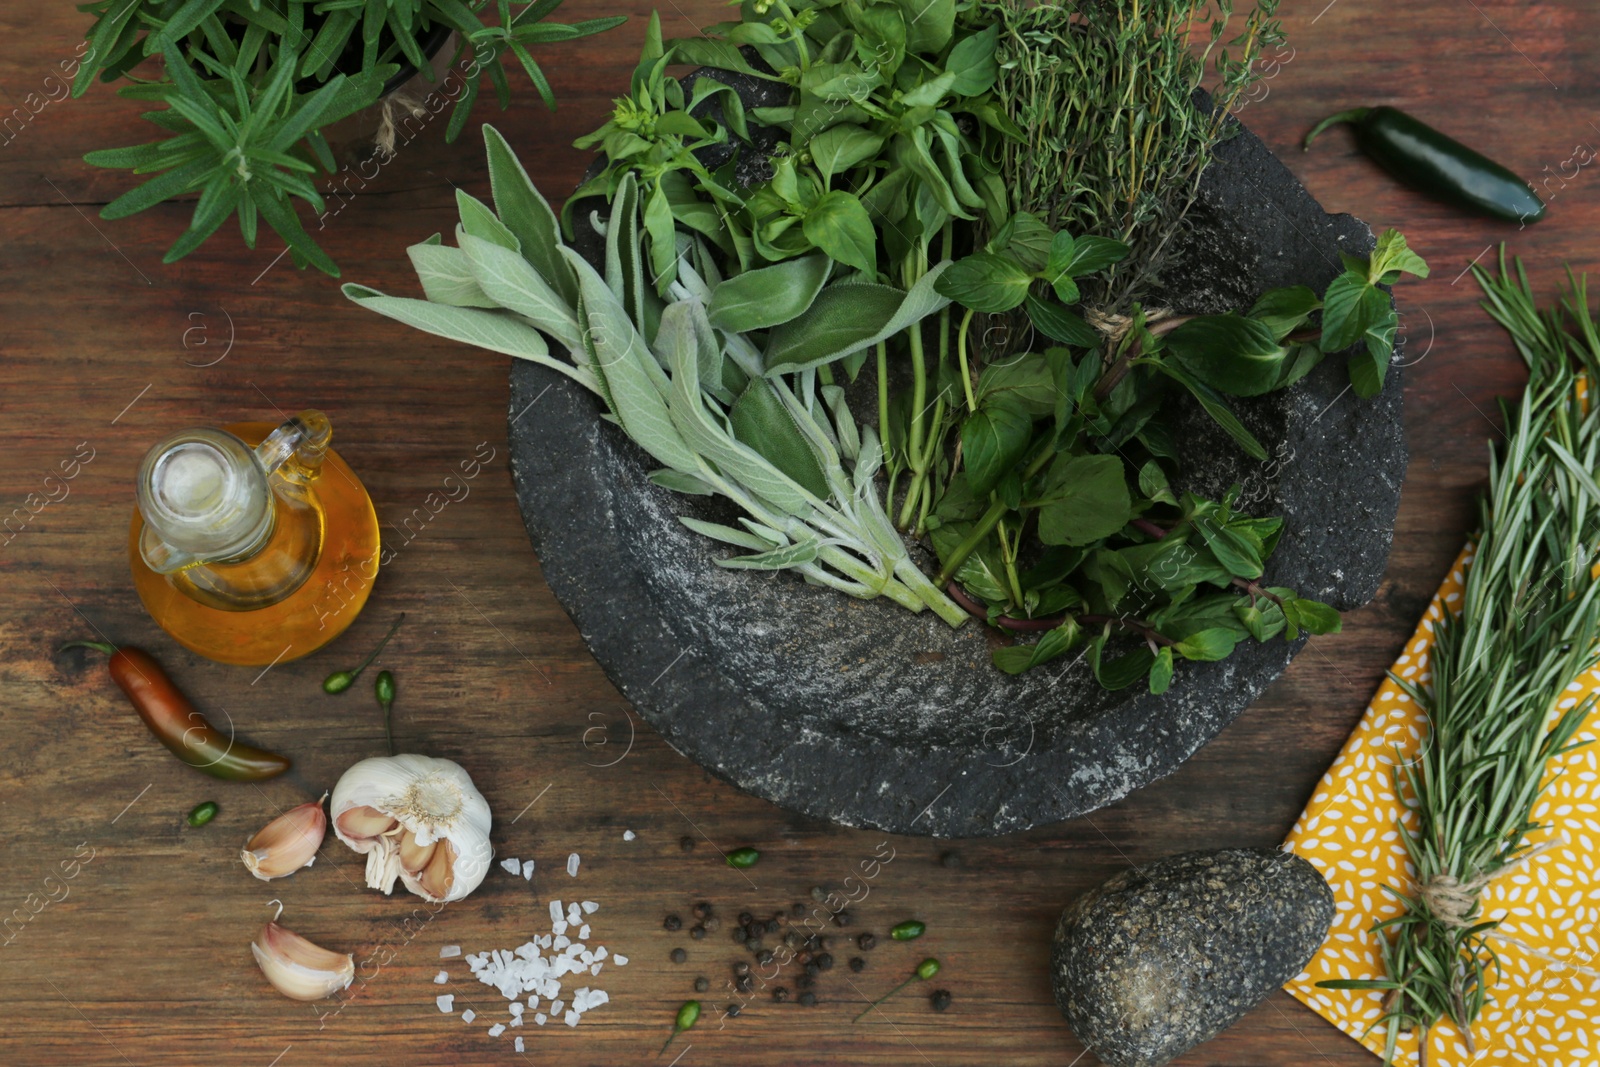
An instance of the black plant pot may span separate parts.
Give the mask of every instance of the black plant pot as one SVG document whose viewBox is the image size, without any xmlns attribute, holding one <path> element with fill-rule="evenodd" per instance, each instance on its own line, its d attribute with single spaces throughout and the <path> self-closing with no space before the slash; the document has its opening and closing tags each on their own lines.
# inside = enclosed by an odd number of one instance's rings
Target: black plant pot
<svg viewBox="0 0 1600 1067">
<path fill-rule="evenodd" d="M 681 526 L 680 514 L 726 521 L 716 501 L 674 494 L 646 480 L 653 463 L 600 415 L 598 401 L 569 380 L 530 363 L 513 361 L 510 434 L 513 472 L 523 516 L 548 582 L 611 680 L 673 747 L 730 783 L 789 809 L 848 825 L 939 836 L 983 836 L 1010 832 L 1092 811 L 1173 770 L 1237 716 L 1285 667 L 1304 642 L 1243 643 L 1225 662 L 1181 663 L 1168 694 L 1101 690 L 1080 660 L 1010 677 L 990 666 L 988 636 L 976 620 L 955 631 L 935 617 L 806 585 L 793 575 L 723 570 L 714 561 L 735 552 Z M 1291 390 L 1237 404 L 1240 417 L 1276 457 L 1266 465 L 1249 460 L 1191 404 L 1176 417 L 1188 459 L 1178 487 L 1216 498 L 1237 482 L 1243 487 L 1243 507 L 1286 520 L 1267 578 L 1347 610 L 1371 599 L 1386 566 L 1405 463 L 1398 360 L 1381 395 L 1363 402 L 1347 390 L 1343 358 L 1331 358 Z M 1258 139 L 1242 127 L 1211 164 L 1162 302 L 1180 311 L 1206 313 L 1246 306 L 1265 288 L 1305 283 L 1320 292 L 1341 270 L 1338 252 L 1364 254 L 1374 243 L 1368 227 L 1349 215 L 1328 216 Z M 746 79 L 715 72 L 746 93 Z"/>
</svg>

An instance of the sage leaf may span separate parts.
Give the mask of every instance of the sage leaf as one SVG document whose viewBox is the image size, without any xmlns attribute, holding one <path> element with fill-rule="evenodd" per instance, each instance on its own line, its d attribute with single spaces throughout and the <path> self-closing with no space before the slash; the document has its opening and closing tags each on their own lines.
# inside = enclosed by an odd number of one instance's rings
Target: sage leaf
<svg viewBox="0 0 1600 1067">
<path fill-rule="evenodd" d="M 1000 393 L 986 399 L 977 411 L 968 416 L 961 426 L 962 458 L 970 491 L 979 498 L 986 497 L 1003 476 L 1019 461 L 1027 450 L 1032 436 L 1032 418 L 1018 400 Z"/>
<path fill-rule="evenodd" d="M 694 452 L 686 445 L 671 420 L 664 397 L 669 389 L 668 378 L 632 324 L 622 306 L 603 279 L 575 252 L 563 246 L 561 250 L 577 276 L 583 304 L 585 337 L 594 347 L 597 363 L 621 426 L 636 443 L 665 466 L 692 473 L 699 468 Z"/>
<path fill-rule="evenodd" d="M 745 272 L 724 281 L 714 289 L 707 311 L 711 325 L 728 332 L 741 333 L 773 327 L 793 320 L 810 307 L 831 273 L 832 260 L 826 255 L 812 255 Z"/>
<path fill-rule="evenodd" d="M 463 234 L 458 238 L 473 277 L 482 291 L 497 304 L 523 315 L 570 350 L 581 344 L 579 327 L 574 311 L 521 255 L 494 243 Z"/>
<path fill-rule="evenodd" d="M 487 206 L 463 190 L 456 189 L 461 230 L 475 237 L 490 241 L 515 252 L 520 252 L 520 241 Z"/>
<path fill-rule="evenodd" d="M 853 283 L 827 286 L 804 314 L 770 331 L 763 359 L 767 376 L 804 370 L 828 363 L 886 340 L 946 306 L 950 302 L 938 294 L 935 286 L 949 264 L 938 264 L 906 292 L 887 286 Z"/>
<path fill-rule="evenodd" d="M 678 521 L 691 530 L 718 541 L 757 551 L 765 551 L 773 547 L 773 543 L 746 531 L 681 515 Z"/>
<path fill-rule="evenodd" d="M 407 252 L 429 301 L 455 307 L 496 308 L 502 306 L 487 296 L 475 280 L 465 255 L 460 249 L 429 243 L 422 243 L 408 247 Z"/>
<path fill-rule="evenodd" d="M 824 194 L 805 214 L 803 224 L 804 236 L 816 247 L 836 261 L 860 270 L 870 278 L 876 275 L 876 235 L 870 217 L 859 199 L 851 193 L 835 190 Z"/>
<path fill-rule="evenodd" d="M 714 486 L 695 475 L 667 468 L 651 471 L 648 477 L 651 482 L 669 490 L 689 495 L 706 496 L 716 495 L 717 491 Z"/>
<path fill-rule="evenodd" d="M 557 250 L 561 242 L 557 217 L 532 181 L 502 135 L 492 126 L 485 124 L 483 130 L 487 151 L 492 196 L 499 219 L 519 241 L 521 253 L 570 308 L 575 303 L 577 294 L 576 280 Z"/>
<path fill-rule="evenodd" d="M 808 538 L 789 545 L 781 546 L 758 554 L 733 557 L 716 561 L 719 566 L 731 569 L 780 570 L 798 567 L 815 561 L 819 555 L 820 543 L 816 538 Z"/>
<path fill-rule="evenodd" d="M 940 295 L 980 312 L 997 313 L 1008 311 L 1022 304 L 1027 296 L 1033 278 L 1016 261 L 1007 256 L 988 252 L 977 252 L 953 263 L 940 277 L 936 289 Z"/>
<path fill-rule="evenodd" d="M 1083 546 L 1114 534 L 1133 517 L 1130 497 L 1121 459 L 1115 456 L 1062 454 L 1051 463 L 1040 499 L 1039 520 L 1039 538 L 1047 545 Z"/>
</svg>

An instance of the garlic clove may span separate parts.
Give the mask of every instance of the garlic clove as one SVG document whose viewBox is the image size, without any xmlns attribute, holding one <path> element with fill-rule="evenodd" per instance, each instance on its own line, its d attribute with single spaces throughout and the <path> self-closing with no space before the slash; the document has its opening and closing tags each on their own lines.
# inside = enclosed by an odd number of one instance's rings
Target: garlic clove
<svg viewBox="0 0 1600 1067">
<path fill-rule="evenodd" d="M 424 846 L 418 844 L 415 837 L 407 831 L 399 837 L 399 857 L 403 870 L 414 873 L 419 872 L 429 865 L 439 847 L 438 841 Z"/>
<path fill-rule="evenodd" d="M 353 956 L 327 950 L 281 926 L 275 921 L 266 924 L 251 945 L 252 954 L 266 978 L 278 991 L 293 999 L 307 1001 L 323 999 L 350 986 L 354 976 Z"/>
<path fill-rule="evenodd" d="M 312 864 L 326 833 L 327 822 L 320 800 L 300 805 L 284 813 L 257 832 L 243 848 L 241 858 L 248 870 L 257 878 L 267 880 L 283 877 Z"/>
<path fill-rule="evenodd" d="M 418 885 L 410 887 L 414 889 L 420 888 L 428 899 L 441 901 L 448 899 L 454 875 L 456 855 L 454 849 L 449 841 L 443 841 L 439 845 L 426 868 L 414 875 Z M 407 879 L 408 887 L 411 879 Z"/>
<path fill-rule="evenodd" d="M 376 838 L 397 825 L 397 820 L 391 816 L 368 806 L 357 806 L 339 814 L 336 820 L 336 826 L 340 836 L 358 839 Z"/>
</svg>

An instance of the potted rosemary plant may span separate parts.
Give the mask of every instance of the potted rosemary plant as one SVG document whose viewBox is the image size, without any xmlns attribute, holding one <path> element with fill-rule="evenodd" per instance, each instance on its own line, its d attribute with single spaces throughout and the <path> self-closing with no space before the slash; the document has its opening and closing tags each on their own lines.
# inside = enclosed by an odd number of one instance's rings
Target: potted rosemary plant
<svg viewBox="0 0 1600 1067">
<path fill-rule="evenodd" d="M 95 81 L 128 80 L 120 95 L 163 106 L 143 116 L 171 136 L 138 146 L 97 150 L 84 157 L 92 164 L 157 175 L 108 204 L 101 217 L 120 219 L 176 197 L 199 193 L 191 224 L 166 253 L 164 263 L 187 256 L 235 214 L 247 246 L 254 247 L 260 220 L 285 240 L 298 267 L 310 264 L 335 277 L 339 268 L 308 234 L 296 214 L 295 197 L 323 210 L 313 177 L 336 166 L 324 130 L 372 105 L 414 76 L 436 80 L 432 59 L 453 39 L 452 67 L 460 66 L 463 82 L 447 127 L 448 142 L 459 136 L 485 81 L 506 107 L 510 89 L 502 58 L 514 55 L 549 107 L 554 107 L 554 94 L 529 46 L 570 40 L 609 29 L 625 20 L 619 16 L 564 24 L 543 21 L 562 0 L 538 0 L 515 11 L 507 0 L 363 0 L 334 4 L 311 0 L 101 0 L 84 6 L 97 17 L 87 36 L 90 46 L 72 87 L 78 97 Z M 498 21 L 483 21 L 491 6 Z"/>
</svg>

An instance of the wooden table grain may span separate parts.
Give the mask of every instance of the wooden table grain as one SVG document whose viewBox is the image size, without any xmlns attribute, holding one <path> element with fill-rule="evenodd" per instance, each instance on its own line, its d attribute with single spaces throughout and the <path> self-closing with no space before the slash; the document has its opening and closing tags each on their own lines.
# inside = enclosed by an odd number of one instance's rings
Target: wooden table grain
<svg viewBox="0 0 1600 1067">
<path fill-rule="evenodd" d="M 545 585 L 520 523 L 507 471 L 507 359 L 432 339 L 353 308 L 327 277 L 293 269 L 270 234 L 252 251 L 228 228 L 177 266 L 159 262 L 192 208 L 174 203 L 113 224 L 96 214 L 130 179 L 82 163 L 86 150 L 149 139 L 136 105 L 102 88 L 65 100 L 61 70 L 79 54 L 85 18 L 67 4 L 8 4 L 0 12 L 9 47 L 0 58 L 0 572 L 0 738 L 0 915 L 12 917 L 0 939 L 0 1062 L 17 1065 L 651 1063 L 696 974 L 708 975 L 716 1004 L 735 951 L 724 933 L 696 943 L 662 930 L 662 916 L 706 899 L 726 911 L 783 907 L 841 879 L 887 840 L 895 856 L 854 911 L 854 931 L 917 916 L 930 930 L 917 946 L 879 946 L 865 972 L 824 974 L 817 1007 L 758 1000 L 720 1031 L 713 1016 L 675 1046 L 690 1064 L 1092 1064 L 1053 1007 L 1045 965 L 1054 921 L 1067 901 L 1120 869 L 1183 849 L 1278 843 L 1344 739 L 1462 541 L 1499 419 L 1496 401 L 1522 380 L 1512 348 L 1477 308 L 1468 263 L 1490 263 L 1501 240 L 1526 259 L 1540 293 L 1552 292 L 1562 264 L 1595 267 L 1600 170 L 1577 163 L 1600 137 L 1600 28 L 1587 1 L 1289 0 L 1283 11 L 1290 42 L 1243 116 L 1328 208 L 1404 229 L 1434 269 L 1403 298 L 1410 463 L 1388 575 L 1373 604 L 1348 616 L 1343 634 L 1316 638 L 1264 697 L 1175 774 L 1094 815 L 996 840 L 941 842 L 829 827 L 741 794 L 671 751 L 614 692 Z M 136 462 L 155 438 L 182 426 L 264 418 L 319 407 L 393 530 L 466 458 L 490 456 L 467 496 L 399 535 L 366 614 L 326 652 L 264 671 L 210 664 L 182 650 L 143 614 L 129 581 L 125 540 Z M 398 675 L 397 742 L 468 766 L 496 812 L 495 848 L 539 863 L 531 884 L 495 869 L 475 895 L 434 915 L 362 888 L 359 859 L 331 840 L 314 867 L 270 886 L 247 877 L 235 848 L 278 809 L 319 796 L 355 758 L 382 752 L 381 724 L 363 688 L 334 700 L 319 693 L 319 678 L 360 658 L 401 610 L 409 617 L 384 659 Z M 626 27 L 548 58 L 560 109 L 548 113 L 520 77 L 509 113 L 481 103 L 468 134 L 445 146 L 442 120 L 428 125 L 384 167 L 347 183 L 316 235 L 352 280 L 403 293 L 415 289 L 404 246 L 454 224 L 453 188 L 488 196 L 478 121 L 505 131 L 545 191 L 570 189 L 587 162 L 569 143 L 599 123 L 631 69 L 649 10 L 644 3 L 592 0 L 581 15 L 629 14 Z M 509 947 L 540 931 L 547 898 L 598 900 L 594 937 L 632 960 L 595 980 L 612 998 L 575 1029 L 525 1027 L 528 1053 L 434 1008 L 439 946 Z M 1335 132 L 1303 155 L 1297 141 L 1312 121 L 1340 107 L 1392 102 L 1483 147 L 1546 190 L 1549 217 L 1528 229 L 1465 217 L 1393 185 Z M 226 712 L 252 740 L 293 754 L 296 771 L 260 786 L 214 782 L 182 767 L 151 741 L 99 668 L 52 649 L 97 631 L 152 650 L 203 708 Z M 1367 1053 L 1281 992 L 1180 1064 L 1367 1065 Z M 362 961 L 358 984 L 322 1007 L 288 1002 L 265 985 L 246 946 L 277 898 L 291 928 Z M 939 956 L 954 1005 L 941 1016 L 909 989 L 882 1016 L 851 1025 L 864 995 L 885 990 L 925 954 Z M 662 18 L 669 34 L 727 17 L 717 0 L 668 0 Z M 457 960 L 447 989 L 491 1016 L 499 996 L 465 981 Z M 715 852 L 747 843 L 764 852 L 748 882 Z M 207 798 L 222 808 L 210 826 L 188 829 L 183 814 Z M 46 480 L 76 455 L 76 477 Z"/>
</svg>

